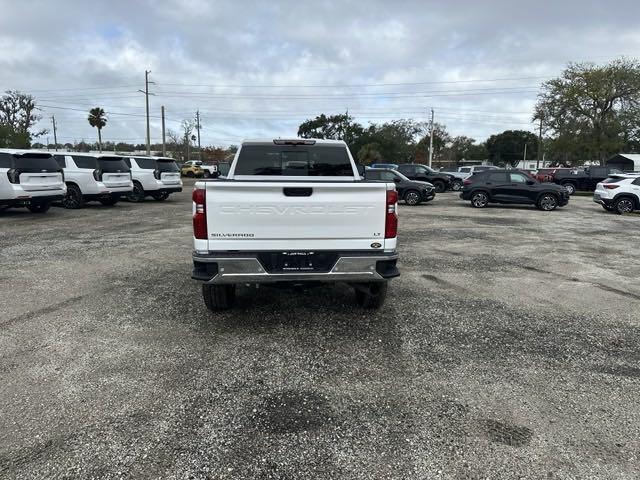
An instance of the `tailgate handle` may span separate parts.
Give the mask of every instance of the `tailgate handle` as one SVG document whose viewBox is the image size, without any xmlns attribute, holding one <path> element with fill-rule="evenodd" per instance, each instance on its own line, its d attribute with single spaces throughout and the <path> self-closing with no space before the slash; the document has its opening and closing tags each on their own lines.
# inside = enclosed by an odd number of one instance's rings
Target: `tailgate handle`
<svg viewBox="0 0 640 480">
<path fill-rule="evenodd" d="M 301 187 L 284 187 L 283 190 L 284 195 L 290 197 L 307 197 L 311 196 L 313 192 L 313 188 Z"/>
</svg>

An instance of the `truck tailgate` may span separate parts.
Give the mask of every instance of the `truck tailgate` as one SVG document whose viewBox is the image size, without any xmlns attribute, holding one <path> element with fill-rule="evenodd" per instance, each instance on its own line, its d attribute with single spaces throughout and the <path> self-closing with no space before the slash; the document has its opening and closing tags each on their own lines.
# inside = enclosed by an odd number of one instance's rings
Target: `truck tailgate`
<svg viewBox="0 0 640 480">
<path fill-rule="evenodd" d="M 208 233 L 208 248 L 213 251 L 308 250 L 368 250 L 384 248 L 387 185 L 383 183 L 349 182 L 283 182 L 218 181 L 206 183 L 206 209 Z"/>
</svg>

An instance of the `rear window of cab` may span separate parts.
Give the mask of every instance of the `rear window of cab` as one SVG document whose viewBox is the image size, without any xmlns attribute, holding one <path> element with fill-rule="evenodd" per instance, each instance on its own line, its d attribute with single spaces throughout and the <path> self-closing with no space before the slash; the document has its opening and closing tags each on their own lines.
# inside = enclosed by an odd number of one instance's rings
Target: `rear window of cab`
<svg viewBox="0 0 640 480">
<path fill-rule="evenodd" d="M 354 174 L 347 151 L 344 146 L 306 145 L 302 146 L 282 145 L 246 145 L 241 147 L 234 173 L 236 175 L 292 176 L 353 176 Z"/>
</svg>

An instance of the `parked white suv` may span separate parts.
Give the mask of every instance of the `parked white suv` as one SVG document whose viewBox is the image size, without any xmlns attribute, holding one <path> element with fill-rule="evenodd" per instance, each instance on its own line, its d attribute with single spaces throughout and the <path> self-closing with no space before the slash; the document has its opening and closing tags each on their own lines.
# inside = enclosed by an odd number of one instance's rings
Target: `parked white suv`
<svg viewBox="0 0 640 480">
<path fill-rule="evenodd" d="M 25 207 L 34 213 L 43 213 L 50 209 L 51 202 L 62 200 L 66 193 L 66 189 L 62 170 L 50 154 L 34 152 L 27 150 L 20 150 L 0 149 L 0 210 L 12 207 Z"/>
<path fill-rule="evenodd" d="M 133 186 L 130 170 L 124 161 L 123 157 L 111 154 L 63 153 L 58 153 L 53 156 L 63 170 L 67 191 L 62 203 L 65 208 L 73 209 L 82 208 L 87 201 L 98 201 L 104 205 L 115 205 L 122 196 L 132 192 Z"/>
<path fill-rule="evenodd" d="M 171 193 L 181 192 L 183 183 L 181 179 L 180 170 L 175 161 L 171 158 L 150 156 L 150 157 L 135 156 L 137 157 L 125 157 L 124 161 L 130 169 L 133 182 L 133 191 L 127 194 L 127 200 L 134 202 L 142 202 L 146 196 L 150 196 L 156 200 L 162 201 L 168 198 Z"/>
<path fill-rule="evenodd" d="M 630 213 L 636 210 L 640 210 L 640 174 L 613 174 L 602 182 L 597 184 L 594 194 L 593 201 L 602 205 L 607 211 L 611 211 L 620 214 Z"/>
</svg>

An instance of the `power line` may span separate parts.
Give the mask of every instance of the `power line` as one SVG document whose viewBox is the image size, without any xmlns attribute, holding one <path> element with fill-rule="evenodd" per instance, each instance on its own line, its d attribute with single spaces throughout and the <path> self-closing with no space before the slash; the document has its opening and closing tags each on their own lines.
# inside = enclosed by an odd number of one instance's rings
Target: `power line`
<svg viewBox="0 0 640 480">
<path fill-rule="evenodd" d="M 231 88 L 354 88 L 371 87 L 394 86 L 406 86 L 427 85 L 450 84 L 480 83 L 507 81 L 536 80 L 554 78 L 549 76 L 535 76 L 531 77 L 522 77 L 483 79 L 454 80 L 446 81 L 412 82 L 380 83 L 344 84 L 321 84 L 303 85 L 297 84 L 293 85 L 253 84 L 194 84 L 172 83 L 158 83 L 161 85 L 187 87 Z"/>
</svg>

